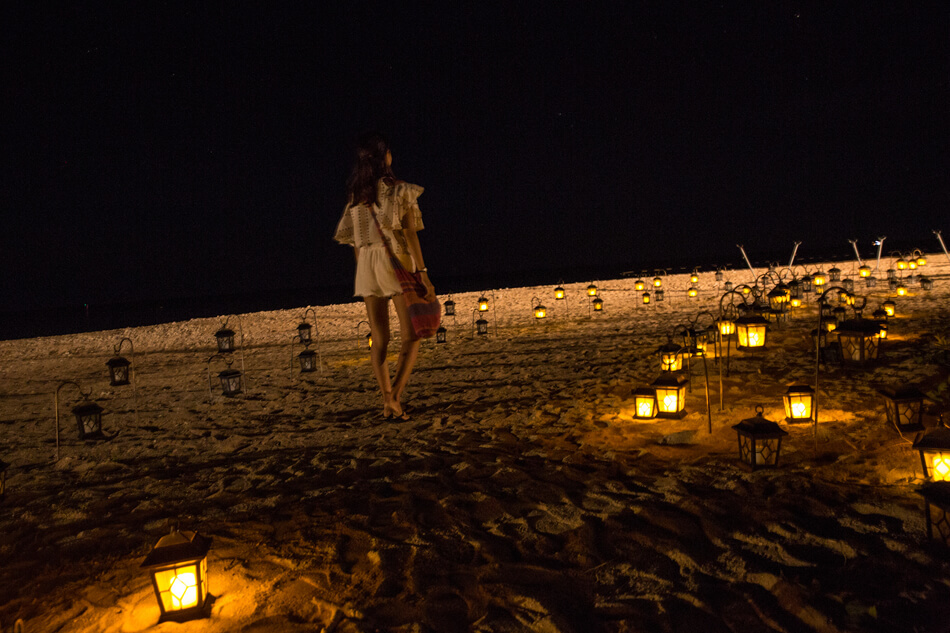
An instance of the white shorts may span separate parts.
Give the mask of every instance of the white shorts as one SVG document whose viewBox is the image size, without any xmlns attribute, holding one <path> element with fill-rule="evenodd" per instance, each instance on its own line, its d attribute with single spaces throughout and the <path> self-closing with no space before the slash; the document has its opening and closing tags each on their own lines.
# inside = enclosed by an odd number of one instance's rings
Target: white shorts
<svg viewBox="0 0 950 633">
<path fill-rule="evenodd" d="M 354 290 L 354 296 L 361 297 L 373 296 L 382 297 L 388 297 L 402 293 L 402 288 L 393 271 L 387 250 L 381 242 L 359 248 L 359 257 L 357 263 Z"/>
</svg>

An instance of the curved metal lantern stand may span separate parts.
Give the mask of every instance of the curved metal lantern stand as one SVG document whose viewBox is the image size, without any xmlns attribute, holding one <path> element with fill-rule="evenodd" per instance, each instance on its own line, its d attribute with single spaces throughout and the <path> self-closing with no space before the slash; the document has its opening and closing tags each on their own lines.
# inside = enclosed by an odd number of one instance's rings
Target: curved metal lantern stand
<svg viewBox="0 0 950 633">
<path fill-rule="evenodd" d="M 134 415 L 136 423 L 139 423 L 139 419 L 137 403 L 137 395 L 135 377 L 135 361 L 133 341 L 127 337 L 123 337 L 118 344 L 114 346 L 114 354 L 116 357 L 121 356 L 122 347 L 124 342 L 128 341 L 130 350 L 130 355 L 132 359 L 129 368 L 129 373 L 130 383 L 132 387 Z"/>
</svg>

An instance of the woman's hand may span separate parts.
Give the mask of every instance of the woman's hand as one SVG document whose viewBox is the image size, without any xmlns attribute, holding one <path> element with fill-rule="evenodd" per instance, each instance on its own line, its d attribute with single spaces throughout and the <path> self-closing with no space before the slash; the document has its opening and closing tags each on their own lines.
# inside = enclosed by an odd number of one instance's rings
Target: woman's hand
<svg viewBox="0 0 950 633">
<path fill-rule="evenodd" d="M 428 276 L 427 271 L 420 271 L 420 279 L 424 285 L 426 289 L 426 294 L 425 298 L 430 300 L 434 298 L 436 294 L 434 286 L 430 280 Z"/>
</svg>

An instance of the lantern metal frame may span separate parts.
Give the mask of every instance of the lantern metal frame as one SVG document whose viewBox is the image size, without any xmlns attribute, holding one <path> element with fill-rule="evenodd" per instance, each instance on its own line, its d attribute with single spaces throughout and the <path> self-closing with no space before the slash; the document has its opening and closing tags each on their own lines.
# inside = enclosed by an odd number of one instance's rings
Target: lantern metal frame
<svg viewBox="0 0 950 633">
<path fill-rule="evenodd" d="M 656 417 L 666 419 L 681 419 L 686 416 L 685 404 L 686 386 L 689 380 L 684 376 L 677 373 L 666 373 L 661 375 L 649 385 L 657 391 L 657 413 Z M 659 393 L 661 389 L 668 390 L 675 389 L 676 391 L 678 410 L 674 412 L 670 412 L 662 411 L 660 405 L 661 399 Z"/>
<path fill-rule="evenodd" d="M 602 297 L 598 295 L 599 296 L 588 296 L 588 317 L 589 319 L 593 317 L 592 310 L 595 312 L 603 312 L 603 308 L 604 302 Z"/>
<path fill-rule="evenodd" d="M 717 267 L 714 278 L 716 282 L 720 282 L 723 281 L 724 277 L 724 273 L 725 271 L 724 267 L 720 266 L 721 267 Z"/>
<path fill-rule="evenodd" d="M 927 482 L 916 491 L 924 500 L 925 521 L 928 540 L 937 541 L 946 547 L 950 547 L 950 482 L 940 481 L 936 482 Z"/>
<path fill-rule="evenodd" d="M 311 339 L 311 341 L 316 340 L 316 350 L 309 350 L 310 343 L 303 343 L 305 349 L 295 356 L 295 343 L 301 342 L 298 335 L 291 336 L 290 349 L 290 367 L 291 381 L 295 380 L 294 372 L 295 360 L 300 364 L 300 374 L 307 373 L 312 373 L 318 371 L 322 373 L 325 369 L 319 344 L 319 339 Z"/>
<path fill-rule="evenodd" d="M 782 441 L 789 434 L 777 424 L 764 418 L 764 409 L 760 405 L 755 408 L 756 416 L 742 421 L 731 427 L 737 431 L 740 462 L 753 471 L 763 468 L 777 468 L 779 463 Z M 764 442 L 763 451 L 758 448 L 760 442 Z M 762 456 L 762 463 L 759 462 L 758 456 Z"/>
<path fill-rule="evenodd" d="M 447 329 L 443 326 L 440 325 L 436 332 L 435 341 L 438 344 L 442 344 L 447 343 Z"/>
<path fill-rule="evenodd" d="M 590 298 L 598 296 L 598 288 L 592 281 L 586 289 L 586 295 Z"/>
<path fill-rule="evenodd" d="M 456 316 L 456 303 L 451 299 L 451 295 L 448 295 L 446 300 L 443 304 L 444 314 L 446 316 Z"/>
<path fill-rule="evenodd" d="M 214 403 L 214 393 L 211 369 L 212 361 L 217 358 L 224 359 L 227 368 L 218 374 L 218 378 L 221 383 L 222 391 L 222 395 L 229 398 L 234 397 L 242 393 L 246 395 L 248 391 L 244 371 L 240 370 L 232 369 L 233 359 L 232 355 L 217 353 L 208 358 L 207 363 L 207 368 L 209 391 L 209 403 Z M 239 389 L 234 389 L 233 384 L 236 376 Z"/>
<path fill-rule="evenodd" d="M 632 395 L 634 402 L 634 413 L 633 418 L 640 420 L 649 420 L 657 418 L 658 408 L 657 398 L 655 389 L 648 387 L 641 387 L 633 390 Z M 644 415 L 640 407 L 641 400 L 651 404 L 650 412 L 648 415 Z"/>
<path fill-rule="evenodd" d="M 159 540 L 140 565 L 141 568 L 148 570 L 160 611 L 159 623 L 170 621 L 180 622 L 209 617 L 214 597 L 210 594 L 208 586 L 207 557 L 213 540 L 191 531 L 180 532 L 173 527 L 170 534 Z M 162 595 L 166 590 L 159 584 L 158 575 L 167 572 L 193 568 L 196 596 L 196 602 L 194 606 L 178 609 L 167 609 Z"/>
<path fill-rule="evenodd" d="M 60 415 L 59 411 L 60 391 L 67 386 L 74 386 L 83 398 L 83 402 L 72 410 L 76 416 L 80 431 L 80 440 L 95 439 L 107 439 L 102 430 L 102 415 L 105 411 L 90 399 L 92 388 L 85 389 L 76 381 L 68 380 L 60 383 L 57 387 L 54 393 L 55 439 L 55 461 L 59 461 L 60 457 Z M 94 405 L 99 409 L 95 414 L 97 418 L 96 428 L 90 433 L 86 433 L 80 417 L 76 410 L 80 407 Z"/>
<path fill-rule="evenodd" d="M 923 403 L 926 397 L 916 386 L 903 386 L 899 387 L 880 387 L 877 392 L 882 396 L 887 421 L 901 434 L 906 431 L 918 432 L 923 430 Z"/>
</svg>

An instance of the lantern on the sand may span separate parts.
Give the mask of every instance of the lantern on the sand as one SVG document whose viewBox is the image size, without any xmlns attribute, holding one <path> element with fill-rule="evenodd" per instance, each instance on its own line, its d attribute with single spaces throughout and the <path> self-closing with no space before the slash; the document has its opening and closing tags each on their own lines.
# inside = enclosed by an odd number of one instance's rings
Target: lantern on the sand
<svg viewBox="0 0 950 633">
<path fill-rule="evenodd" d="M 886 387 L 878 390 L 883 397 L 885 412 L 888 421 L 901 432 L 908 431 L 923 431 L 922 419 L 924 394 L 918 388 L 907 386 L 902 387 Z"/>
<path fill-rule="evenodd" d="M 774 422 L 767 420 L 763 417 L 763 410 L 762 406 L 756 406 L 756 417 L 744 420 L 732 427 L 736 430 L 738 436 L 739 458 L 742 463 L 753 470 L 765 467 L 777 467 L 781 448 L 782 439 L 788 434 Z"/>
<path fill-rule="evenodd" d="M 637 419 L 651 419 L 657 417 L 658 410 L 656 390 L 644 387 L 636 389 L 633 393 L 635 413 L 633 417 Z"/>
<path fill-rule="evenodd" d="M 814 399 L 814 391 L 810 386 L 804 385 L 791 385 L 783 397 L 784 405 L 786 416 L 786 421 L 790 423 L 802 423 L 812 421 L 812 415 Z"/>
<path fill-rule="evenodd" d="M 173 529 L 170 534 L 161 538 L 144 560 L 141 566 L 149 571 L 161 614 L 160 622 L 169 621 L 181 622 L 207 616 L 208 587 L 207 566 L 207 555 L 211 545 L 211 539 L 190 531 L 180 532 Z"/>
<path fill-rule="evenodd" d="M 681 418 L 685 416 L 685 397 L 687 378 L 679 374 L 665 372 L 650 385 L 655 389 L 658 410 L 657 417 L 664 418 Z"/>
<path fill-rule="evenodd" d="M 924 435 L 918 436 L 913 443 L 913 448 L 919 452 L 924 472 L 924 478 L 933 481 L 950 481 L 950 428 L 940 427 Z"/>
<path fill-rule="evenodd" d="M 850 319 L 839 324 L 836 330 L 842 354 L 842 359 L 845 363 L 854 364 L 864 364 L 876 360 L 878 356 L 880 337 L 880 328 L 876 322 L 865 319 Z"/>
</svg>

